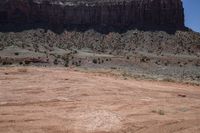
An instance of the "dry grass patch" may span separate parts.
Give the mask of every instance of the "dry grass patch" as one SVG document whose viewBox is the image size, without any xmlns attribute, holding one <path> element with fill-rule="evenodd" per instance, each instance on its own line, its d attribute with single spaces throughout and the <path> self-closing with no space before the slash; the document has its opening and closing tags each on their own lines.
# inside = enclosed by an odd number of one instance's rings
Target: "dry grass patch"
<svg viewBox="0 0 200 133">
<path fill-rule="evenodd" d="M 26 68 L 19 68 L 18 67 L 17 72 L 23 73 L 27 73 L 28 71 L 28 69 Z"/>
</svg>

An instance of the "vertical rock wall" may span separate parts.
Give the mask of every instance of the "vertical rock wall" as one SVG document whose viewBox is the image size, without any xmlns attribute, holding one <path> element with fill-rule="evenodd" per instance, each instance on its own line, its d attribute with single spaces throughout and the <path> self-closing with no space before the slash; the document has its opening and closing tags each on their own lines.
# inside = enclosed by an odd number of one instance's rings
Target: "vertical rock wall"
<svg viewBox="0 0 200 133">
<path fill-rule="evenodd" d="M 181 0 L 115 0 L 111 1 L 105 0 L 101 2 L 97 1 L 88 2 L 83 0 L 81 3 L 73 3 L 73 1 L 66 0 L 67 2 L 63 3 L 64 0 L 54 0 L 53 2 L 49 0 L 3 0 L 0 3 L 0 24 L 7 23 L 46 23 L 52 25 L 95 25 L 118 26 L 122 27 L 124 26 L 147 27 L 159 27 L 180 28 L 184 28 L 184 17 L 183 8 Z"/>
</svg>

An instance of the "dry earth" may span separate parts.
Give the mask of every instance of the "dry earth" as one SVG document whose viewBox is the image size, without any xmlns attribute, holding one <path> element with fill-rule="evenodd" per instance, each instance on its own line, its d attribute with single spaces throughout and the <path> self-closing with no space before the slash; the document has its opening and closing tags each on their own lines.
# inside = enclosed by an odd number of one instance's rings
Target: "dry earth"
<svg viewBox="0 0 200 133">
<path fill-rule="evenodd" d="M 200 133 L 200 87 L 183 84 L 154 81 L 146 81 L 130 79 L 126 79 L 108 74 L 82 72 L 64 68 L 48 68 L 26 67 L 2 67 L 0 70 L 0 133 L 57 133 L 61 132 L 66 133 L 84 133 L 88 132 L 103 133 L 107 132 L 120 133 Z"/>
</svg>

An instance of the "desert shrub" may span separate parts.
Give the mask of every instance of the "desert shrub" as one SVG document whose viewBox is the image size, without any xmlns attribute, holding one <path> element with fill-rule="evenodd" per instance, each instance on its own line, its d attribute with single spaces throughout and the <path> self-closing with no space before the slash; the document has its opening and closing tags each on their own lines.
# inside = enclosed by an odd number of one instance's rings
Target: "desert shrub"
<svg viewBox="0 0 200 133">
<path fill-rule="evenodd" d="M 53 47 L 53 44 L 51 43 L 50 42 L 49 47 Z"/>
<path fill-rule="evenodd" d="M 176 82 L 171 78 L 164 78 L 163 81 L 170 82 Z"/>
<path fill-rule="evenodd" d="M 63 66 L 68 67 L 69 65 L 69 60 L 65 60 L 65 65 Z"/>
<path fill-rule="evenodd" d="M 158 113 L 160 115 L 165 115 L 165 112 L 163 110 L 159 110 Z"/>
<path fill-rule="evenodd" d="M 167 62 L 165 62 L 164 65 L 167 66 L 170 64 Z"/>
<path fill-rule="evenodd" d="M 192 60 L 188 60 L 189 63 L 190 61 L 190 63 L 194 61 Z"/>
<path fill-rule="evenodd" d="M 80 63 L 78 62 L 76 62 L 76 66 L 80 66 Z"/>
<path fill-rule="evenodd" d="M 140 60 L 140 62 L 147 62 L 151 60 L 147 57 L 142 57 Z"/>
<path fill-rule="evenodd" d="M 69 60 L 70 54 L 64 54 L 62 57 L 62 58 L 64 61 Z"/>
<path fill-rule="evenodd" d="M 23 62 L 27 65 L 28 65 L 32 62 L 26 60 Z"/>
<path fill-rule="evenodd" d="M 122 75 L 124 77 L 130 77 L 130 74 L 126 72 L 123 72 Z"/>
<path fill-rule="evenodd" d="M 74 54 L 77 54 L 78 53 L 76 49 L 74 52 Z"/>
<path fill-rule="evenodd" d="M 70 57 L 70 53 L 68 54 L 64 54 L 62 57 L 63 61 L 64 60 L 66 68 L 68 66 L 69 66 Z M 74 65 L 74 64 L 73 63 L 73 65 Z"/>
<path fill-rule="evenodd" d="M 107 61 L 109 61 L 108 57 L 106 60 Z"/>
<path fill-rule="evenodd" d="M 195 64 L 195 66 L 199 67 L 200 65 L 199 61 L 198 63 L 197 61 Z"/>
<path fill-rule="evenodd" d="M 57 58 L 61 58 L 61 55 L 57 55 Z"/>
<path fill-rule="evenodd" d="M 154 113 L 158 112 L 155 110 L 150 111 L 153 113 Z"/>
<path fill-rule="evenodd" d="M 53 63 L 55 64 L 53 65 L 58 65 L 58 60 L 56 58 Z"/>
<path fill-rule="evenodd" d="M 183 65 L 187 65 L 189 63 L 185 62 L 184 61 Z"/>
<path fill-rule="evenodd" d="M 96 64 L 97 64 L 97 59 L 93 59 L 93 63 Z"/>
<path fill-rule="evenodd" d="M 19 68 L 17 71 L 21 73 L 25 73 L 29 71 L 25 68 Z"/>
<path fill-rule="evenodd" d="M 7 64 L 4 60 L 2 63 L 2 65 L 6 65 Z"/>
<path fill-rule="evenodd" d="M 67 63 L 64 64 L 65 67 L 69 67 L 69 64 Z"/>
<path fill-rule="evenodd" d="M 115 67 L 109 67 L 112 69 L 118 69 Z"/>
<path fill-rule="evenodd" d="M 17 52 L 13 53 L 17 56 L 20 54 Z"/>
<path fill-rule="evenodd" d="M 148 50 L 148 53 L 153 53 L 153 51 L 152 50 Z"/>
<path fill-rule="evenodd" d="M 12 62 L 7 61 L 3 61 L 2 64 L 3 65 L 12 65 Z"/>
<path fill-rule="evenodd" d="M 154 62 L 156 63 L 154 64 L 160 65 L 160 60 L 158 60 Z"/>
<path fill-rule="evenodd" d="M 157 110 L 159 111 L 155 110 L 150 111 L 153 113 L 158 113 L 160 115 L 165 115 L 165 112 L 162 110 Z"/>
<path fill-rule="evenodd" d="M 125 58 L 128 60 L 131 58 L 128 56 Z"/>
</svg>

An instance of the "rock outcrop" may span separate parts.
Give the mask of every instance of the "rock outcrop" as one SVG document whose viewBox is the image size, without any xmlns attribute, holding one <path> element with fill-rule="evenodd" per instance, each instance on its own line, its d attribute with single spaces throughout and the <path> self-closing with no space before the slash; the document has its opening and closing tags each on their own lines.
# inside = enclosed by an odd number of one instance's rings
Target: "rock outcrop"
<svg viewBox="0 0 200 133">
<path fill-rule="evenodd" d="M 1 0 L 0 5 L 0 24 L 15 23 L 19 24 L 30 23 L 44 23 L 50 25 L 58 26 L 73 25 L 82 25 L 91 26 L 95 25 L 112 26 L 117 26 L 124 27 L 128 26 L 139 27 L 162 27 L 179 29 L 184 28 L 184 17 L 183 8 L 181 0 Z"/>
</svg>

